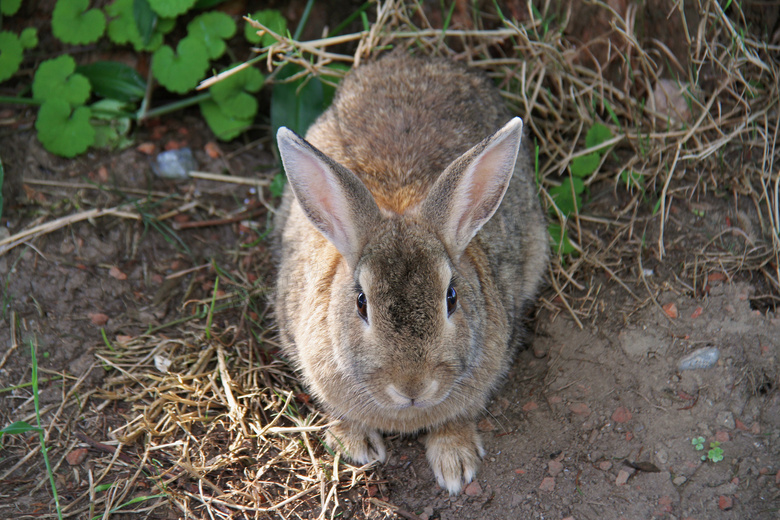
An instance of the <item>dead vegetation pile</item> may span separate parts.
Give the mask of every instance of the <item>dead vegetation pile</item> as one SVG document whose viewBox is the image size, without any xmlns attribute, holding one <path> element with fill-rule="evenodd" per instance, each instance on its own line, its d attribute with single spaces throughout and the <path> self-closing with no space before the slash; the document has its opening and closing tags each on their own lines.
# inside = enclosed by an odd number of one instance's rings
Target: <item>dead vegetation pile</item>
<svg viewBox="0 0 780 520">
<path fill-rule="evenodd" d="M 733 200 L 733 217 L 719 234 L 686 246 L 675 273 L 681 289 L 700 294 L 712 273 L 760 278 L 770 301 L 780 293 L 780 162 L 777 145 L 780 114 L 780 42 L 772 42 L 747 22 L 736 1 L 725 12 L 718 2 L 702 0 L 691 10 L 674 7 L 668 13 L 668 22 L 678 28 L 690 55 L 678 56 L 664 42 L 637 34 L 641 13 L 635 3 L 618 13 L 605 2 L 588 3 L 588 14 L 604 22 L 601 32 L 584 44 L 566 33 L 578 7 L 553 12 L 548 3 L 529 10 L 483 13 L 472 20 L 445 16 L 442 24 L 429 20 L 419 3 L 390 0 L 378 4 L 371 24 L 364 32 L 309 42 L 295 42 L 281 35 L 267 53 L 267 63 L 296 62 L 313 74 L 334 61 L 356 64 L 379 54 L 390 46 L 411 48 L 415 53 L 447 56 L 486 70 L 499 84 L 508 102 L 527 123 L 535 151 L 540 190 L 559 238 L 557 246 L 571 253 L 557 256 L 550 270 L 551 288 L 542 304 L 580 322 L 591 317 L 604 284 L 616 284 L 640 305 L 652 303 L 660 289 L 649 269 L 679 246 L 668 242 L 665 232 L 679 207 L 689 208 L 711 196 Z M 67 397 L 74 412 L 89 417 L 113 408 L 108 438 L 78 437 L 78 441 L 106 453 L 91 466 L 89 493 L 74 498 L 64 512 L 70 518 L 89 510 L 90 517 L 117 510 L 143 512 L 172 505 L 183 518 L 334 518 L 346 511 L 378 518 L 391 512 L 414 518 L 382 500 L 382 476 L 373 469 L 353 467 L 325 450 L 318 435 L 327 420 L 318 415 L 287 365 L 278 358 L 272 330 L 255 335 L 219 316 L 212 320 L 213 302 L 199 302 L 207 317 L 168 330 L 133 338 L 113 338 L 97 354 L 98 362 L 111 371 L 102 390 L 77 405 L 74 396 Z M 76 441 L 75 437 L 50 426 L 49 443 L 58 444 L 59 464 Z M 257 287 L 230 288 L 227 298 L 242 299 Z M 610 130 L 588 145 L 585 136 L 596 125 Z M 591 170 L 572 172 L 577 157 L 594 163 Z M 759 219 L 760 229 L 747 226 L 749 214 Z M 350 42 L 355 53 L 342 51 Z"/>
</svg>

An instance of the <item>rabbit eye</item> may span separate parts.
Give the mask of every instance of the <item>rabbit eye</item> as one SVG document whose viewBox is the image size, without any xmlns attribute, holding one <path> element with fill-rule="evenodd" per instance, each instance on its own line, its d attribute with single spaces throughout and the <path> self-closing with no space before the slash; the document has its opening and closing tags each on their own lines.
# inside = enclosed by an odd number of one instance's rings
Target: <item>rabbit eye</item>
<svg viewBox="0 0 780 520">
<path fill-rule="evenodd" d="M 457 294 L 453 285 L 450 284 L 447 291 L 446 296 L 448 317 L 456 310 L 457 302 Z"/>
<path fill-rule="evenodd" d="M 367 310 L 367 299 L 363 291 L 359 291 L 357 297 L 356 301 L 356 305 L 358 313 L 363 320 L 367 322 L 368 321 Z"/>
</svg>

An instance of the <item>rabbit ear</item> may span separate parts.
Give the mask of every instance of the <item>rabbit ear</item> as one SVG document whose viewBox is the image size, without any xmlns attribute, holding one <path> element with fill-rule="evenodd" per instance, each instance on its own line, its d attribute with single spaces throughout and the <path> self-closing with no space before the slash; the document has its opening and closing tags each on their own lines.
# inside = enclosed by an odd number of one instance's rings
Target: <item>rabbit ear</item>
<svg viewBox="0 0 780 520">
<path fill-rule="evenodd" d="M 476 145 L 448 166 L 433 186 L 420 208 L 423 217 L 431 221 L 440 229 L 441 235 L 453 255 L 460 256 L 474 236 L 496 211 L 502 200 L 513 174 L 521 140 L 523 124 L 521 118 L 515 117 L 497 132 Z"/>
<path fill-rule="evenodd" d="M 290 186 L 308 219 L 338 250 L 345 258 L 350 266 L 354 267 L 364 243 L 366 232 L 380 217 L 380 211 L 374 199 L 364 184 L 349 170 L 321 152 L 297 134 L 285 127 L 280 127 L 277 133 L 277 140 L 284 167 Z"/>
</svg>

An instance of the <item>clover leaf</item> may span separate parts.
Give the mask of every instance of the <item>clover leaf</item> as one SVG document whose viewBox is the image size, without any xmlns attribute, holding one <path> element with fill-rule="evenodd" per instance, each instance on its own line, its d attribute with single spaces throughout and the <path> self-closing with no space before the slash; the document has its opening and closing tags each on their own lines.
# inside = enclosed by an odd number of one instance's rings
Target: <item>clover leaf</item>
<svg viewBox="0 0 780 520">
<path fill-rule="evenodd" d="M 250 18 L 259 22 L 272 31 L 277 34 L 284 36 L 287 31 L 287 22 L 283 15 L 276 9 L 266 9 L 254 13 Z M 254 44 L 260 43 L 262 47 L 266 47 L 276 42 L 276 40 L 272 35 L 265 33 L 262 37 L 257 34 L 258 29 L 247 23 L 245 26 L 245 36 L 248 42 Z"/>
<path fill-rule="evenodd" d="M 196 0 L 157 0 L 149 3 L 150 7 L 160 16 L 166 18 L 173 18 L 186 12 L 195 4 Z"/>
<path fill-rule="evenodd" d="M 122 45 L 130 43 L 136 51 L 154 51 L 162 45 L 164 35 L 171 31 L 175 25 L 175 20 L 166 18 L 156 20 L 156 24 L 153 24 L 152 31 L 145 40 L 138 27 L 134 12 L 134 0 L 116 0 L 115 2 L 107 6 L 106 11 L 111 19 L 108 24 L 107 35 L 114 43 Z M 145 34 L 150 26 L 144 26 Z"/>
<path fill-rule="evenodd" d="M 560 255 L 565 255 L 574 253 L 578 250 L 573 245 L 568 237 L 567 229 L 559 224 L 550 224 L 548 227 L 548 232 L 551 238 L 555 252 Z"/>
<path fill-rule="evenodd" d="M 33 97 L 42 101 L 57 99 L 73 105 L 83 105 L 89 97 L 91 88 L 88 79 L 81 74 L 75 73 L 76 64 L 72 57 L 65 55 L 42 62 L 36 71 L 32 85 Z"/>
<path fill-rule="evenodd" d="M 13 16 L 17 12 L 21 5 L 21 0 L 3 0 L 0 4 L 0 14 L 8 16 Z"/>
<path fill-rule="evenodd" d="M 66 157 L 73 157 L 85 151 L 95 141 L 95 131 L 90 123 L 91 111 L 88 107 L 82 106 L 75 108 L 71 113 L 71 107 L 65 100 L 56 98 L 47 100 L 40 108 L 35 125 L 38 132 L 38 138 L 45 148 L 52 153 Z"/>
<path fill-rule="evenodd" d="M 73 44 L 83 44 L 95 42 L 103 35 L 106 27 L 105 15 L 98 9 L 88 9 L 89 0 L 58 0 L 52 14 L 52 34 L 63 42 Z"/>
<path fill-rule="evenodd" d="M 257 111 L 258 105 L 255 96 L 251 94 L 258 91 L 264 83 L 264 77 L 257 69 L 249 67 L 227 77 L 210 87 L 213 100 L 217 103 L 220 109 L 226 116 L 244 119 L 254 117 Z"/>
<path fill-rule="evenodd" d="M 22 45 L 25 49 L 35 48 L 38 44 L 37 30 L 31 27 L 25 29 L 21 32 L 19 36 L 19 40 Z"/>
<path fill-rule="evenodd" d="M 9 78 L 15 74 L 21 64 L 23 57 L 23 48 L 22 44 L 16 35 L 7 31 L 2 31 L 0 34 L 0 82 Z"/>
<path fill-rule="evenodd" d="M 584 184 L 582 180 L 575 177 L 564 179 L 561 185 L 548 190 L 549 193 L 559 210 L 565 215 L 569 215 L 577 212 L 582 203 L 582 199 L 581 194 L 584 190 Z"/>
<path fill-rule="evenodd" d="M 188 35 L 202 41 L 208 50 L 209 58 L 214 59 L 218 58 L 224 54 L 226 47 L 225 40 L 234 36 L 237 29 L 235 22 L 229 16 L 221 12 L 215 11 L 199 15 L 187 25 Z"/>
<path fill-rule="evenodd" d="M 600 156 L 598 152 L 592 152 L 592 153 L 574 158 L 570 166 L 571 172 L 575 177 L 586 177 L 595 171 L 598 167 L 600 163 Z"/>
<path fill-rule="evenodd" d="M 189 36 L 181 40 L 177 46 L 176 53 L 170 46 L 165 45 L 155 51 L 152 57 L 152 71 L 154 76 L 164 87 L 173 92 L 184 93 L 194 88 L 205 75 L 209 65 L 208 54 L 205 46 L 201 41 Z"/>
<path fill-rule="evenodd" d="M 705 438 L 700 436 L 698 437 L 694 437 L 691 441 L 692 444 L 697 451 L 700 451 L 704 449 Z"/>
<path fill-rule="evenodd" d="M 207 123 L 218 139 L 226 141 L 233 139 L 251 126 L 254 117 L 232 117 L 222 112 L 218 104 L 212 100 L 207 100 L 200 103 L 201 111 Z"/>
<path fill-rule="evenodd" d="M 603 124 L 599 123 L 595 123 L 587 132 L 585 142 L 587 148 L 591 148 L 596 147 L 607 141 L 613 137 L 611 130 Z"/>
</svg>

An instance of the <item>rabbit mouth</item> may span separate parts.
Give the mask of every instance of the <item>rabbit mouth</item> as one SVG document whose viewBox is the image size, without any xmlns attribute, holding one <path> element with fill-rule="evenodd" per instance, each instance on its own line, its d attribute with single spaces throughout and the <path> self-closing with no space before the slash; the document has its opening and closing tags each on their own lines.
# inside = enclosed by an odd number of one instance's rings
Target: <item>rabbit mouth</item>
<svg viewBox="0 0 780 520">
<path fill-rule="evenodd" d="M 420 389 L 413 390 L 400 388 L 392 383 L 387 384 L 382 390 L 382 401 L 385 401 L 392 408 L 400 410 L 414 408 L 420 409 L 429 408 L 437 405 L 443 401 L 449 393 L 441 390 L 439 380 L 433 379 Z"/>
</svg>

